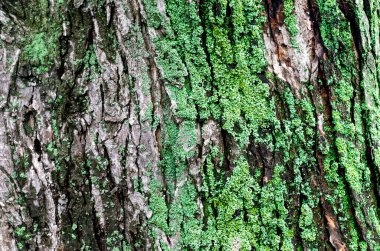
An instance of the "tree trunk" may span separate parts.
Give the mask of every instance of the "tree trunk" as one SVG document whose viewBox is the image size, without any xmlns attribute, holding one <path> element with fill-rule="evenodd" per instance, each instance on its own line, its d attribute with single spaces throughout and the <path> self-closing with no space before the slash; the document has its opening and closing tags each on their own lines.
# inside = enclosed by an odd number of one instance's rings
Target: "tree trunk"
<svg viewBox="0 0 380 251">
<path fill-rule="evenodd" d="M 0 9 L 0 250 L 316 250 L 380 250 L 380 3 L 375 0 L 39 0 L 1 0 Z"/>
</svg>

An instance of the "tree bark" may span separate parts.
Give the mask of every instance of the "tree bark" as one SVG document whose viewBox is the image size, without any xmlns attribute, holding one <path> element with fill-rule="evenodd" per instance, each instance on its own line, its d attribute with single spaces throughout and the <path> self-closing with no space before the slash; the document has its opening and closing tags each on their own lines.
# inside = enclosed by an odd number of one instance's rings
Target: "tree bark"
<svg viewBox="0 0 380 251">
<path fill-rule="evenodd" d="M 380 250 L 380 18 L 380 3 L 372 0 L 72 0 L 2 0 L 0 6 L 0 250 L 334 250 Z"/>
</svg>

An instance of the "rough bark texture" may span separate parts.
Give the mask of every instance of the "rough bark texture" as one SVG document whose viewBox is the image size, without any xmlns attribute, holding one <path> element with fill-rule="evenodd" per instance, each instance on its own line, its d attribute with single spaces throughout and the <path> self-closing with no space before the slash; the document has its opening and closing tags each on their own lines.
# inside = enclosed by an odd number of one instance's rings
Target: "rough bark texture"
<svg viewBox="0 0 380 251">
<path fill-rule="evenodd" d="M 1 0 L 0 8 L 0 250 L 354 250 L 380 250 L 380 3 L 375 0 L 24 0 Z"/>
</svg>

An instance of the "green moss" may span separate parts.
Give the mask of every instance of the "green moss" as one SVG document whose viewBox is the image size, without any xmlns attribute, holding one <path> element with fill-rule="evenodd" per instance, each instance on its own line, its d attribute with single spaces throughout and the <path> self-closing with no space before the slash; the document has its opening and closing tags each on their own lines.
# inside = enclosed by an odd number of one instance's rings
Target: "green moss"
<svg viewBox="0 0 380 251">
<path fill-rule="evenodd" d="M 168 233 L 169 229 L 169 227 L 167 223 L 168 215 L 168 209 L 165 200 L 165 198 L 162 192 L 162 184 L 156 180 L 152 179 L 149 186 L 151 193 L 149 199 L 149 207 L 151 211 L 152 209 L 152 216 L 149 222 L 151 224 L 165 232 Z"/>
<path fill-rule="evenodd" d="M 285 17 L 284 21 L 290 33 L 291 37 L 291 42 L 293 46 L 293 47 L 297 47 L 296 36 L 298 35 L 299 31 L 296 25 L 297 25 L 297 18 L 295 13 L 293 12 L 295 11 L 294 0 L 284 0 L 284 13 Z"/>
<path fill-rule="evenodd" d="M 237 245 L 242 250 L 247 250 L 256 242 L 258 229 L 253 222 L 258 219 L 258 213 L 253 200 L 257 196 L 258 186 L 249 172 L 249 166 L 244 160 L 240 160 L 236 165 L 233 174 L 227 180 L 225 184 L 221 182 L 216 182 L 215 176 L 211 174 L 213 166 L 208 165 L 208 185 L 204 184 L 204 191 L 208 192 L 206 193 L 207 202 L 205 205 L 205 213 L 207 216 L 207 227 L 203 243 L 211 249 L 221 248 L 224 250 L 228 250 Z M 212 213 L 215 209 L 216 213 Z"/>
<path fill-rule="evenodd" d="M 124 238 L 123 234 L 119 231 L 116 230 L 114 231 L 106 237 L 107 250 L 118 251 L 120 251 L 119 246 L 122 246 L 118 244 L 120 244 Z M 121 249 L 124 250 L 124 249 L 125 248 Z"/>
<path fill-rule="evenodd" d="M 362 100 L 358 97 L 361 91 L 358 87 L 357 82 L 361 73 L 357 72 L 357 59 L 354 54 L 354 38 L 352 37 L 350 25 L 344 16 L 338 5 L 335 1 L 317 1 L 321 12 L 321 34 L 325 45 L 328 50 L 329 59 L 328 63 L 324 66 L 328 75 L 328 84 L 332 86 L 332 113 L 334 128 L 337 134 L 334 144 L 338 152 L 328 151 L 331 158 L 336 158 L 336 162 L 331 162 L 327 165 L 326 174 L 326 180 L 333 181 L 330 185 L 335 192 L 336 197 L 331 199 L 336 202 L 336 211 L 347 216 L 348 220 L 341 223 L 342 228 L 351 229 L 348 231 L 344 231 L 344 237 L 348 240 L 356 239 L 354 246 L 358 246 L 358 238 L 350 238 L 357 235 L 358 230 L 349 223 L 354 220 L 349 213 L 353 208 L 355 211 L 355 218 L 360 219 L 361 222 L 368 220 L 369 208 L 365 206 L 368 202 L 365 198 L 371 193 L 371 187 L 369 179 L 369 164 L 366 157 L 365 150 L 364 134 L 366 125 L 361 122 L 367 122 L 367 116 L 363 117 Z M 350 199 L 345 189 L 344 181 L 349 184 L 350 190 L 356 199 Z M 367 231 L 368 244 L 372 246 L 373 232 Z M 336 174 L 339 170 L 343 170 L 343 177 Z M 378 221 L 375 216 L 371 221 L 377 224 Z M 371 88 L 367 87 L 364 92 L 371 92 Z M 372 74 L 365 74 L 365 78 L 370 77 Z M 360 8 L 352 8 L 360 12 Z M 362 57 L 365 57 L 366 53 L 364 50 Z"/>
<path fill-rule="evenodd" d="M 277 166 L 273 179 L 265 186 L 261 190 L 258 180 L 261 174 L 257 171 L 253 177 L 250 173 L 250 168 L 248 164 L 243 158 L 235 163 L 235 167 L 230 177 L 225 181 L 221 179 L 224 175 L 216 173 L 213 167 L 208 160 L 203 188 L 206 200 L 205 209 L 205 213 L 207 216 L 207 228 L 205 233 L 204 244 L 212 250 L 219 248 L 223 250 L 229 250 L 233 247 L 239 246 L 241 250 L 250 250 L 254 248 L 258 250 L 292 250 L 292 244 L 293 232 L 287 225 L 286 220 L 288 216 L 288 212 L 285 206 L 284 196 L 286 192 L 285 184 L 280 176 L 284 169 Z M 281 230 L 281 234 L 277 233 Z"/>
<path fill-rule="evenodd" d="M 312 243 L 316 240 L 317 236 L 317 231 L 314 220 L 313 219 L 313 212 L 309 205 L 305 203 L 303 203 L 301 209 L 301 214 L 300 218 L 299 223 L 300 228 L 302 229 L 301 236 L 306 242 Z"/>
<path fill-rule="evenodd" d="M 176 229 L 181 232 L 180 238 L 181 246 L 186 249 L 193 250 L 200 250 L 201 248 L 203 229 L 203 224 L 199 217 L 199 210 L 197 202 L 197 192 L 194 185 L 189 183 L 185 183 L 180 189 L 178 199 L 178 200 L 171 206 L 177 210 L 170 210 L 170 215 L 175 216 L 173 221 L 170 221 L 171 226 L 171 230 Z"/>
<path fill-rule="evenodd" d="M 46 73 L 53 64 L 52 54 L 56 49 L 52 40 L 54 38 L 47 38 L 45 31 L 34 35 L 33 36 L 30 43 L 25 46 L 24 51 L 24 55 L 26 59 L 31 61 L 31 63 L 37 67 L 36 70 L 37 74 Z"/>
<path fill-rule="evenodd" d="M 285 168 L 281 166 L 276 166 L 274 172 L 272 179 L 262 188 L 260 195 L 260 211 L 261 219 L 264 229 L 262 227 L 261 240 L 261 245 L 271 250 L 287 249 L 290 245 L 293 237 L 293 231 L 290 227 L 287 221 L 289 214 L 289 212 L 286 206 L 285 196 L 288 194 L 288 190 L 286 186 L 286 182 L 281 178 Z M 279 230 L 282 234 L 277 234 Z"/>
<path fill-rule="evenodd" d="M 28 242 L 30 242 L 32 239 L 32 234 L 26 226 L 20 226 L 15 229 L 15 235 L 17 242 L 16 244 L 18 249 L 20 250 L 24 250 L 27 248 Z"/>
<path fill-rule="evenodd" d="M 204 7 L 206 19 L 206 38 L 207 48 L 210 55 L 210 62 L 213 68 L 213 77 L 214 95 L 213 100 L 217 101 L 220 109 L 216 109 L 212 106 L 212 113 L 216 119 L 221 117 L 223 124 L 223 128 L 236 138 L 243 145 L 247 144 L 250 135 L 257 133 L 258 128 L 266 126 L 273 116 L 270 104 L 268 98 L 269 93 L 268 86 L 262 83 L 257 74 L 264 72 L 266 63 L 264 56 L 264 46 L 261 34 L 261 27 L 265 21 L 264 10 L 261 6 L 260 1 L 236 1 L 224 2 L 212 1 Z M 221 10 L 216 13 L 213 12 L 213 6 L 217 6 Z"/>
<path fill-rule="evenodd" d="M 51 70 L 55 63 L 56 58 L 60 55 L 60 45 L 59 38 L 62 33 L 62 23 L 64 19 L 64 15 L 57 13 L 64 13 L 66 6 L 66 4 L 62 2 L 51 6 L 50 5 L 48 0 L 38 0 L 28 4 L 28 11 L 24 11 L 24 19 L 29 28 L 20 45 L 22 49 L 23 57 L 24 60 L 29 61 L 28 63 L 32 65 L 36 75 L 45 73 Z"/>
<path fill-rule="evenodd" d="M 311 86 L 306 86 L 301 100 L 295 97 L 285 84 L 276 79 L 280 94 L 271 100 L 269 86 L 261 80 L 263 75 L 274 78 L 265 74 L 266 64 L 263 52 L 262 27 L 265 22 L 264 8 L 260 1 L 233 0 L 229 1 L 207 1 L 202 5 L 182 0 L 165 0 L 165 13 L 158 11 L 156 0 L 145 0 L 144 5 L 147 13 L 149 26 L 160 30 L 160 36 L 155 38 L 156 58 L 168 96 L 165 102 L 165 109 L 173 111 L 165 114 L 162 139 L 164 147 L 160 164 L 166 187 L 160 187 L 157 193 L 160 197 L 166 189 L 166 199 L 154 200 L 153 215 L 160 216 L 160 222 L 156 218 L 152 223 L 170 236 L 180 233 L 181 249 L 230 249 L 239 245 L 241 250 L 249 250 L 253 247 L 259 250 L 293 250 L 294 233 L 301 229 L 301 237 L 311 251 L 323 248 L 318 231 L 326 231 L 318 226 L 313 211 L 319 203 L 320 189 L 313 184 L 313 178 L 305 174 L 319 171 L 314 149 L 321 149 L 324 159 L 325 178 L 328 184 L 327 198 L 338 215 L 347 215 L 346 219 L 339 220 L 344 238 L 352 240 L 351 247 L 359 247 L 358 228 L 353 224 L 355 216 L 364 220 L 363 209 L 362 201 L 351 203 L 345 181 L 356 194 L 365 194 L 370 187 L 369 173 L 363 150 L 363 126 L 360 121 L 361 105 L 355 105 L 353 114 L 356 122 L 352 123 L 350 116 L 352 97 L 358 91 L 353 84 L 355 73 L 355 56 L 352 51 L 353 43 L 349 26 L 335 1 L 317 1 L 321 11 L 321 34 L 331 60 L 323 65 L 333 97 L 332 109 L 333 123 L 331 128 L 322 128 L 329 134 L 335 131 L 337 136 L 322 143 L 317 134 L 316 114 L 325 108 L 314 108 L 315 102 L 306 95 L 306 88 L 313 94 L 316 90 Z M 187 174 L 188 162 L 197 152 L 196 145 L 197 139 L 196 124 L 211 118 L 221 122 L 222 126 L 239 144 L 242 155 L 249 141 L 254 137 L 254 144 L 264 144 L 268 152 L 282 156 L 274 169 L 273 177 L 262 187 L 258 186 L 262 174 L 258 167 L 250 167 L 244 157 L 232 165 L 235 169 L 229 174 L 220 171 L 221 158 L 217 150 L 207 157 L 202 173 L 202 196 L 204 200 L 205 222 L 199 222 L 195 214 L 197 205 L 194 185 Z M 285 23 L 292 37 L 293 43 L 298 32 L 293 0 L 285 0 L 284 5 Z M 291 198 L 300 193 L 307 199 L 302 203 L 300 221 L 289 221 L 291 212 L 297 210 Z M 178 188 L 177 184 L 186 179 L 186 185 Z M 354 208 L 356 212 L 354 217 L 350 213 Z M 276 120 L 276 115 L 281 115 L 281 120 Z M 286 180 L 290 175 L 294 180 Z M 372 217 L 376 218 L 376 213 L 371 213 Z M 175 199 L 175 193 L 181 194 Z"/>
</svg>

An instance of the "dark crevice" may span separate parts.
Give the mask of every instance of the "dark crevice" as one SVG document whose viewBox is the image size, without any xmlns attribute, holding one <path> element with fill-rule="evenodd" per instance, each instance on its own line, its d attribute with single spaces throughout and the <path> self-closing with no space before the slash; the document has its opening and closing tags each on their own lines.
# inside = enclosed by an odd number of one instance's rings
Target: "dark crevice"
<svg viewBox="0 0 380 251">
<path fill-rule="evenodd" d="M 207 8 L 206 4 L 207 0 L 200 0 L 199 4 L 199 8 L 200 26 L 201 24 L 203 30 L 201 38 L 201 43 L 203 50 L 205 53 L 207 65 L 209 66 L 211 75 L 211 84 L 210 82 L 211 86 L 215 78 L 215 76 L 212 65 L 211 61 L 211 57 L 208 46 L 207 45 L 207 30 L 206 25 L 208 24 L 207 19 L 205 8 Z M 215 7 L 214 11 L 219 12 L 219 14 L 215 13 L 215 15 L 220 15 L 221 7 L 219 3 L 214 3 Z"/>
<path fill-rule="evenodd" d="M 315 40 L 316 44 L 320 44 L 323 48 L 324 51 L 327 51 L 324 45 L 324 43 L 321 36 L 320 28 L 320 24 L 321 20 L 319 8 L 316 2 L 316 0 L 307 0 L 308 8 L 308 9 L 310 12 L 310 18 L 312 22 L 312 28 L 313 28 L 316 41 Z M 320 60 L 322 56 L 323 55 L 318 55 L 315 53 L 318 57 Z"/>
<path fill-rule="evenodd" d="M 24 3 L 22 0 L 20 4 L 16 1 L 11 0 L 3 0 L 2 4 L 1 2 L 0 4 L 0 8 L 5 12 L 3 13 L 8 13 L 13 15 L 22 20 L 25 20 L 27 16 L 26 14 L 27 8 L 24 7 L 28 6 L 28 3 Z"/>
<path fill-rule="evenodd" d="M 27 136 L 32 136 L 36 128 L 36 112 L 35 110 L 31 110 L 27 112 L 26 112 L 23 119 L 23 125 L 24 131 Z M 31 101 L 33 98 L 32 96 Z"/>
<path fill-rule="evenodd" d="M 299 221 L 301 214 L 302 204 L 304 200 L 305 202 L 307 198 L 306 197 L 302 192 L 300 192 L 298 198 L 297 212 L 296 210 L 295 215 L 297 221 L 295 222 L 299 222 Z M 295 242 L 303 246 L 303 239 L 301 236 L 301 230 L 299 226 L 299 224 L 295 224 L 294 234 L 295 238 Z"/>
<path fill-rule="evenodd" d="M 357 93 L 356 88 L 355 86 L 355 89 L 354 89 L 352 97 L 350 99 L 350 116 L 351 122 L 355 125 L 356 125 L 355 118 L 355 102 Z"/>
<path fill-rule="evenodd" d="M 372 0 L 363 0 L 364 10 L 368 19 L 369 19 L 369 23 L 371 23 L 372 16 L 371 5 L 371 1 L 374 1 Z"/>
<path fill-rule="evenodd" d="M 362 43 L 360 26 L 357 19 L 356 18 L 356 14 L 354 9 L 350 6 L 349 2 L 347 2 L 343 0 L 337 0 L 338 2 L 339 7 L 350 25 L 352 37 L 355 45 L 356 51 L 357 51 L 359 55 L 357 56 L 361 57 L 361 53 L 359 52 L 363 52 L 363 48 Z"/>
<path fill-rule="evenodd" d="M 112 168 L 111 164 L 111 160 L 107 149 L 105 145 L 104 146 L 103 144 L 102 149 L 103 147 L 104 157 L 107 161 L 106 172 L 107 178 L 112 184 L 111 190 L 116 187 L 116 182 L 112 174 L 111 168 Z"/>
<path fill-rule="evenodd" d="M 40 141 L 36 138 L 34 140 L 34 151 L 40 156 L 42 155 L 42 150 Z M 40 157 L 39 158 L 40 161 Z"/>
<path fill-rule="evenodd" d="M 116 99 L 117 103 L 120 103 L 120 98 L 121 84 L 122 80 L 120 78 L 119 68 L 116 68 L 117 70 L 116 76 L 117 78 L 115 82 L 116 84 Z"/>
<path fill-rule="evenodd" d="M 100 89 L 101 99 L 101 108 L 102 106 L 101 111 L 101 116 L 104 117 L 104 104 L 105 98 L 104 93 L 103 84 L 100 84 L 99 91 Z"/>
<path fill-rule="evenodd" d="M 108 28 L 112 28 L 110 27 L 112 26 L 115 15 L 115 6 L 114 2 L 112 2 L 108 5 L 110 5 L 110 16 L 108 24 L 107 23 Z"/>
<path fill-rule="evenodd" d="M 213 2 L 212 9 L 213 11 L 215 16 L 220 16 L 221 14 L 222 7 L 220 3 L 216 2 L 214 4 Z M 203 2 L 200 2 L 201 7 L 203 3 L 204 5 L 204 0 L 201 1 Z M 200 16 L 202 16 L 201 14 Z"/>
<path fill-rule="evenodd" d="M 266 0 L 265 2 L 267 7 L 268 15 L 270 19 L 276 19 L 277 14 L 281 11 L 283 4 L 283 0 Z"/>
<path fill-rule="evenodd" d="M 223 129 L 222 128 L 221 133 L 223 141 L 223 162 L 222 167 L 225 171 L 226 170 L 232 171 L 232 167 L 230 162 L 229 149 L 230 149 L 229 145 L 228 136 L 229 138 L 228 132 Z"/>
<path fill-rule="evenodd" d="M 226 12 L 224 20 L 224 24 L 226 28 L 227 26 L 228 35 L 229 41 L 230 39 L 230 44 L 233 45 L 235 44 L 234 33 L 235 27 L 234 29 L 233 19 L 233 15 L 232 17 L 233 10 L 232 10 L 230 2 L 228 2 L 226 8 Z"/>
</svg>

